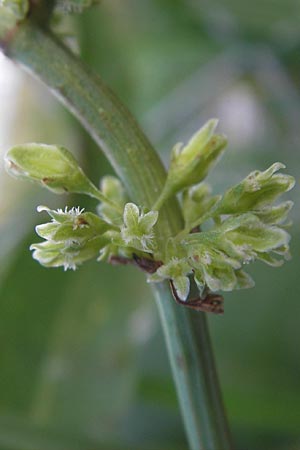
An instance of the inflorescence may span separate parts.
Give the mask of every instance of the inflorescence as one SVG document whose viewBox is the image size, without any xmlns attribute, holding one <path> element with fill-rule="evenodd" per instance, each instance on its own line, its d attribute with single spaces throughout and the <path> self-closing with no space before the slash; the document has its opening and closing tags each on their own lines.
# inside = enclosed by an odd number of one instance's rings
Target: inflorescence
<svg viewBox="0 0 300 450">
<path fill-rule="evenodd" d="M 46 207 L 39 207 L 38 211 L 46 211 L 51 218 L 51 222 L 36 226 L 36 232 L 44 241 L 31 246 L 33 257 L 46 267 L 60 267 L 75 270 L 81 263 L 92 258 L 113 263 L 134 264 L 148 272 L 148 282 L 159 282 L 169 280 L 175 298 L 178 302 L 197 309 L 219 313 L 223 312 L 222 299 L 216 292 L 253 287 L 254 282 L 244 269 L 246 265 L 255 260 L 260 260 L 272 266 L 280 266 L 289 256 L 289 235 L 287 231 L 287 216 L 293 205 L 291 201 L 276 202 L 278 198 L 293 187 L 295 182 L 294 177 L 278 172 L 286 166 L 277 162 L 264 171 L 253 171 L 244 179 L 221 195 L 212 195 L 211 187 L 203 181 L 224 150 L 226 143 L 225 137 L 215 133 L 217 120 L 210 120 L 194 135 L 186 145 L 177 144 L 172 151 L 171 161 L 165 185 L 151 210 L 130 202 L 120 180 L 112 176 L 103 177 L 99 189 L 89 180 L 68 150 L 59 146 L 40 144 L 28 144 L 12 148 L 6 156 L 6 167 L 12 175 L 34 181 L 57 193 L 68 192 L 84 193 L 95 198 L 100 202 L 96 214 L 78 208 L 52 210 Z M 156 225 L 159 219 L 159 211 L 167 200 L 174 195 L 180 196 L 184 225 L 177 235 L 171 236 L 164 242 L 158 239 Z M 195 300 L 189 297 L 192 284 L 198 288 L 199 295 Z M 205 222 L 205 232 L 200 228 Z"/>
</svg>

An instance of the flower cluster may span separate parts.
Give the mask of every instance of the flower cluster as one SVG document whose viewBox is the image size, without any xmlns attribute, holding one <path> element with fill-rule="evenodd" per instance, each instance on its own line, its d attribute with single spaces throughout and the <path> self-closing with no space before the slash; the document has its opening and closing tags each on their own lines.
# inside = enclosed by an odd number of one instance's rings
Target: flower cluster
<svg viewBox="0 0 300 450">
<path fill-rule="evenodd" d="M 188 295 L 191 274 L 193 276 L 201 295 L 206 287 L 213 291 L 229 291 L 236 289 L 253 287 L 254 283 L 250 276 L 243 270 L 243 266 L 257 259 L 273 266 L 278 266 L 283 263 L 283 259 L 289 259 L 289 235 L 285 229 L 285 221 L 293 203 L 286 201 L 274 206 L 273 202 L 283 193 L 289 191 L 294 185 L 294 178 L 288 175 L 275 173 L 285 166 L 279 163 L 275 163 L 270 168 L 263 172 L 257 171 L 253 172 L 240 183 L 226 191 L 223 196 L 211 196 L 209 186 L 204 183 L 186 189 L 183 193 L 183 211 L 185 222 L 185 230 L 176 237 L 177 247 L 167 258 L 165 263 L 155 274 L 150 277 L 150 281 L 161 281 L 165 279 L 172 279 L 181 300 L 186 300 Z M 211 229 L 207 231 L 190 233 L 208 219 L 213 219 L 214 223 Z M 180 259 L 176 258 L 180 248 L 184 256 Z"/>
<path fill-rule="evenodd" d="M 98 216 L 90 212 L 86 212 L 78 207 L 64 210 L 60 209 L 56 211 L 43 206 L 38 207 L 39 212 L 46 211 L 52 219 L 50 223 L 41 224 L 36 227 L 36 233 L 45 240 L 44 242 L 30 245 L 33 252 L 33 258 L 37 260 L 46 267 L 56 267 L 63 266 L 65 270 L 70 269 L 75 270 L 78 264 L 97 256 L 100 251 L 110 241 L 106 234 L 110 227 Z"/>
<path fill-rule="evenodd" d="M 46 267 L 56 267 L 63 266 L 65 270 L 70 269 L 75 270 L 78 265 L 90 258 L 107 259 L 116 254 L 128 257 L 132 257 L 133 252 L 141 256 L 154 253 L 156 247 L 155 234 L 153 229 L 158 219 L 158 212 L 140 210 L 138 206 L 129 202 L 122 185 L 117 178 L 110 176 L 104 177 L 99 189 L 89 180 L 72 155 L 67 149 L 58 146 L 41 144 L 27 144 L 10 149 L 6 157 L 5 164 L 9 173 L 21 179 L 25 178 L 41 185 L 56 193 L 70 192 L 83 193 L 91 196 L 101 201 L 97 209 L 98 215 L 77 208 L 52 210 L 46 207 L 38 207 L 39 212 L 46 211 L 51 218 L 51 222 L 36 226 L 36 233 L 46 241 L 31 245 L 33 257 Z"/>
<path fill-rule="evenodd" d="M 135 263 L 148 272 L 148 280 L 153 283 L 169 279 L 180 302 L 188 301 L 192 281 L 198 288 L 200 301 L 208 293 L 253 287 L 254 282 L 244 269 L 245 265 L 255 260 L 260 260 L 272 266 L 280 266 L 289 256 L 289 238 L 286 220 L 293 203 L 289 201 L 277 202 L 278 198 L 294 186 L 294 177 L 278 172 L 286 166 L 276 162 L 265 171 L 254 171 L 238 184 L 230 188 L 222 195 L 212 195 L 212 188 L 203 180 L 223 151 L 226 143 L 225 136 L 215 134 L 217 120 L 211 120 L 199 130 L 185 146 L 178 144 L 173 151 L 170 166 L 165 186 L 150 211 L 129 201 L 121 183 L 116 177 L 108 176 L 103 178 L 99 189 L 89 180 L 70 153 L 62 147 L 31 144 L 15 147 L 7 153 L 6 166 L 12 175 L 32 180 L 55 192 L 82 192 L 100 200 L 96 214 L 76 208 L 55 211 L 41 206 L 38 211 L 45 211 L 51 216 L 51 222 L 36 227 L 37 233 L 45 242 L 32 245 L 33 257 L 46 267 L 62 266 L 66 269 L 74 269 L 83 262 L 94 257 L 112 262 Z M 157 236 L 156 227 L 160 209 L 169 197 L 180 193 L 184 225 L 183 229 L 175 236 L 171 236 L 164 242 Z M 206 221 L 205 232 L 199 228 Z"/>
</svg>

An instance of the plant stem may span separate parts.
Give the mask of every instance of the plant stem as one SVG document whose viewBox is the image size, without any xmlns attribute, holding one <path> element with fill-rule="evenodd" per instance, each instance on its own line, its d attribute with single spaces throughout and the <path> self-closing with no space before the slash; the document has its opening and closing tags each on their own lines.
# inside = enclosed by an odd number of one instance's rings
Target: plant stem
<svg viewBox="0 0 300 450">
<path fill-rule="evenodd" d="M 208 450 L 229 450 L 233 448 L 223 405 L 207 325 L 205 313 L 200 312 L 196 313 L 178 305 L 174 307 L 169 288 L 166 284 L 161 284 L 155 288 L 155 294 L 166 341 L 173 375 L 183 411 L 183 418 L 191 450 L 203 449 Z M 185 409 L 189 414 L 184 414 Z"/>
<path fill-rule="evenodd" d="M 132 200 L 139 204 L 150 208 L 163 188 L 166 177 L 165 170 L 159 158 L 131 115 L 99 78 L 89 72 L 74 55 L 59 42 L 53 35 L 41 29 L 34 23 L 28 20 L 19 26 L 5 43 L 5 50 L 7 55 L 21 64 L 29 71 L 44 82 L 79 120 L 99 145 L 122 180 Z M 174 302 L 167 284 L 163 283 L 154 287 L 161 318 L 167 342 L 167 346 L 190 447 L 193 450 L 228 450 L 232 448 L 221 400 L 205 318 L 203 314 L 185 310 Z M 177 202 L 173 199 L 166 202 L 161 210 L 158 226 L 158 233 L 162 239 L 177 233 L 182 225 L 181 215 Z"/>
</svg>

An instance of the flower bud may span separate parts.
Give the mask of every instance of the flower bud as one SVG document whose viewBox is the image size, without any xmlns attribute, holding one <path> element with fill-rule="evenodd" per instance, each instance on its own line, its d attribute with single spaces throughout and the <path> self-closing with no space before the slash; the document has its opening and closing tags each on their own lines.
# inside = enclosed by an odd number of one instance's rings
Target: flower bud
<svg viewBox="0 0 300 450">
<path fill-rule="evenodd" d="M 218 122 L 215 118 L 205 124 L 199 131 L 195 133 L 186 145 L 182 148 L 182 144 L 177 144 L 174 148 L 172 154 L 170 167 L 164 189 L 158 202 L 159 206 L 168 198 L 183 189 L 198 183 L 204 179 L 222 152 L 227 142 L 226 138 L 221 135 L 213 134 Z"/>
<path fill-rule="evenodd" d="M 286 166 L 280 163 L 275 163 L 264 172 L 258 171 L 253 171 L 241 182 L 226 191 L 216 210 L 216 214 L 233 214 L 260 210 L 263 208 L 267 207 L 278 197 L 291 189 L 295 183 L 295 179 L 290 175 L 275 173 Z M 282 211 L 282 215 L 284 215 L 285 211 Z"/>
<path fill-rule="evenodd" d="M 184 217 L 186 229 L 190 230 L 195 227 L 199 225 L 210 217 L 212 210 L 215 205 L 219 200 L 222 196 L 211 196 L 211 187 L 206 183 L 201 183 L 187 189 L 183 192 L 182 203 L 182 209 Z"/>
<path fill-rule="evenodd" d="M 59 194 L 67 192 L 87 194 L 99 198 L 99 191 L 87 177 L 79 166 L 76 160 L 70 152 L 65 148 L 53 145 L 39 144 L 32 143 L 14 147 L 8 151 L 5 160 L 7 171 L 13 176 L 34 181 L 54 192 Z"/>
<path fill-rule="evenodd" d="M 97 208 L 98 214 L 105 220 L 109 222 L 118 226 L 121 226 L 123 222 L 122 213 L 125 204 L 127 200 L 127 197 L 123 186 L 118 178 L 109 175 L 102 178 L 100 186 L 102 194 L 108 199 L 115 205 L 120 209 L 116 211 L 116 208 L 112 208 L 110 204 L 104 202 L 99 204 Z"/>
</svg>

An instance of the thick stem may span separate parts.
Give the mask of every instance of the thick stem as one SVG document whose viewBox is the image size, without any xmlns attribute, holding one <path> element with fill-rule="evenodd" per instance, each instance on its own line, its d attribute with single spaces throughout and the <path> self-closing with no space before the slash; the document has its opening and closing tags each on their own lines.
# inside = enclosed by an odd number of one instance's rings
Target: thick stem
<svg viewBox="0 0 300 450">
<path fill-rule="evenodd" d="M 5 43 L 5 50 L 7 55 L 21 64 L 29 71 L 42 80 L 79 120 L 103 150 L 125 185 L 132 200 L 141 205 L 149 207 L 155 202 L 165 182 L 166 174 L 161 161 L 131 115 L 99 78 L 89 72 L 74 55 L 52 36 L 29 21 L 19 26 Z M 155 287 L 157 300 L 164 329 L 179 400 L 190 445 L 192 450 L 230 450 L 231 446 L 221 399 L 204 315 L 188 311 L 174 303 L 169 290 L 164 283 Z M 182 221 L 180 211 L 176 200 L 167 202 L 161 210 L 158 233 L 163 239 L 179 231 Z"/>
</svg>

